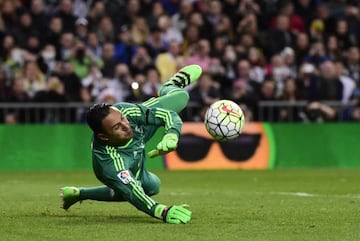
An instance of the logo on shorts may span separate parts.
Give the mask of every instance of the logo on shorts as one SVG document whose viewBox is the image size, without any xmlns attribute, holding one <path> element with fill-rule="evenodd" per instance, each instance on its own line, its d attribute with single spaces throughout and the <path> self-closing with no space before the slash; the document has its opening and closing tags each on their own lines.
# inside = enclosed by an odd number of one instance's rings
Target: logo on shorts
<svg viewBox="0 0 360 241">
<path fill-rule="evenodd" d="M 128 170 L 123 170 L 125 171 L 122 171 L 117 175 L 121 181 L 125 184 L 129 184 L 131 182 L 135 180 L 131 177 L 131 176 Z"/>
</svg>

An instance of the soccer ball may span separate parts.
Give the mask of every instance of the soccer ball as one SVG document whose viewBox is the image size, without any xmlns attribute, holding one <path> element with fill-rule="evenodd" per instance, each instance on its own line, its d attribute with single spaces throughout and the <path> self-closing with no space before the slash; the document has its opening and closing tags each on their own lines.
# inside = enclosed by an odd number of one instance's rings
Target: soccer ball
<svg viewBox="0 0 360 241">
<path fill-rule="evenodd" d="M 229 100 L 219 100 L 212 104 L 207 110 L 205 114 L 204 120 L 205 126 L 209 134 L 215 139 L 219 141 L 227 141 L 235 138 L 239 136 L 245 123 L 245 117 L 242 110 L 239 105 Z"/>
</svg>

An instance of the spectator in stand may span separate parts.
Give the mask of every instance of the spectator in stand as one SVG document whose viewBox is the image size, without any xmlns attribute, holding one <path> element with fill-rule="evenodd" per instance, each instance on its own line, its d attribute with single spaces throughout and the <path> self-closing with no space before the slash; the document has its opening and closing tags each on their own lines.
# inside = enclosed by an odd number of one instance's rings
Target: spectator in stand
<svg viewBox="0 0 360 241">
<path fill-rule="evenodd" d="M 184 31 L 184 41 L 181 47 L 183 55 L 185 56 L 189 56 L 193 46 L 197 44 L 196 43 L 200 41 L 200 33 L 199 28 L 195 25 L 191 24 L 186 27 Z"/>
<path fill-rule="evenodd" d="M 313 20 L 314 18 L 316 7 L 319 1 L 303 0 L 295 0 L 294 3 L 295 13 L 301 17 L 304 21 L 305 22 L 305 26 L 309 26 L 312 19 Z"/>
<path fill-rule="evenodd" d="M 147 70 L 152 64 L 152 60 L 145 47 L 139 47 L 136 52 L 131 61 L 131 71 L 133 74 L 137 74 L 141 73 L 145 75 Z"/>
<path fill-rule="evenodd" d="M 310 48 L 310 44 L 308 35 L 305 33 L 299 33 L 296 37 L 296 41 L 294 45 L 294 47 L 296 62 L 297 66 L 300 66 L 303 62 L 305 60 L 305 56 L 307 56 Z"/>
<path fill-rule="evenodd" d="M 133 77 L 129 69 L 128 65 L 124 64 L 118 64 L 115 69 L 115 78 L 113 82 L 114 88 L 112 89 L 115 89 L 117 93 L 117 100 L 120 101 L 126 100 L 124 99 L 131 94 L 130 93 L 131 84 L 133 81 Z"/>
<path fill-rule="evenodd" d="M 289 46 L 293 43 L 294 37 L 293 33 L 289 30 L 289 16 L 279 14 L 276 18 L 276 23 L 275 27 L 268 30 L 265 35 L 264 42 L 264 47 L 266 52 L 265 52 L 268 58 L 270 58 L 275 54 L 277 54 L 281 52 L 285 47 Z"/>
<path fill-rule="evenodd" d="M 86 17 L 86 18 L 89 22 L 89 30 L 93 32 L 95 32 L 99 29 L 100 21 L 105 14 L 106 13 L 104 1 L 93 1 L 89 11 Z"/>
<path fill-rule="evenodd" d="M 34 55 L 34 57 L 36 56 L 41 49 L 41 45 L 40 40 L 38 35 L 30 35 L 28 39 L 27 38 L 27 43 L 24 49 L 29 53 Z"/>
<path fill-rule="evenodd" d="M 4 22 L 5 29 L 13 29 L 17 27 L 18 21 L 17 13 L 16 12 L 20 6 L 19 1 L 15 0 L 3 0 L 1 4 L 1 11 L 2 18 Z"/>
<path fill-rule="evenodd" d="M 236 78 L 237 72 L 236 74 L 237 54 L 235 48 L 232 44 L 227 44 L 224 49 L 223 53 L 222 54 L 222 66 L 223 64 L 225 70 L 225 74 L 224 76 L 227 81 L 223 83 L 222 84 L 222 89 L 226 89 L 228 86 L 226 86 L 229 82 L 229 87 L 232 85 L 232 81 Z"/>
<path fill-rule="evenodd" d="M 91 55 L 96 56 L 94 57 L 100 58 L 102 55 L 102 47 L 99 41 L 98 37 L 95 32 L 90 32 L 87 37 L 86 45 L 87 51 L 89 51 Z"/>
<path fill-rule="evenodd" d="M 22 79 L 24 85 L 24 89 L 27 93 L 27 95 L 31 98 L 33 98 L 37 92 L 45 89 L 46 87 L 46 81 L 45 76 L 41 71 L 39 67 L 36 62 L 37 61 L 27 61 L 24 66 L 22 70 L 19 74 L 18 77 Z"/>
<path fill-rule="evenodd" d="M 63 27 L 61 19 L 58 17 L 54 16 L 52 17 L 51 17 L 48 28 L 49 28 L 45 35 L 45 43 L 50 44 L 55 46 L 57 51 L 57 56 L 60 60 L 61 58 L 61 38 L 63 30 Z"/>
<path fill-rule="evenodd" d="M 342 100 L 343 96 L 343 87 L 342 83 L 339 78 L 339 73 L 337 72 L 335 64 L 331 61 L 326 61 L 320 65 L 320 70 L 319 91 L 319 99 L 322 100 Z"/>
<path fill-rule="evenodd" d="M 235 37 L 235 32 L 234 34 L 233 27 L 231 21 L 231 19 L 227 16 L 222 16 L 219 21 L 214 27 L 213 32 L 213 39 L 218 36 L 221 36 L 226 42 L 230 42 L 234 41 Z"/>
<path fill-rule="evenodd" d="M 61 60 L 67 60 L 73 53 L 76 42 L 74 36 L 74 34 L 70 32 L 66 32 L 61 35 L 61 40 L 60 56 L 59 56 Z"/>
<path fill-rule="evenodd" d="M 15 53 L 19 53 L 19 50 L 16 45 L 14 37 L 10 35 L 6 35 L 3 37 L 3 41 L 1 44 L 1 49 L 0 47 L 1 54 L 0 59 L 1 59 L 3 63 L 2 64 L 8 73 L 8 75 L 13 76 L 16 71 L 22 63 L 21 54 L 20 57 L 15 56 Z"/>
<path fill-rule="evenodd" d="M 297 87 L 295 78 L 291 77 L 287 77 L 284 81 L 284 87 L 280 100 L 283 101 L 294 103 L 299 100 L 299 95 Z M 300 115 L 301 109 L 302 108 L 296 107 L 292 107 L 288 106 L 290 107 L 285 107 L 281 108 L 280 113 L 280 117 L 282 121 L 288 121 L 286 122 L 293 121 L 300 121 L 301 119 Z"/>
<path fill-rule="evenodd" d="M 191 14 L 194 10 L 193 4 L 193 0 L 184 0 L 180 1 L 180 8 L 179 12 L 175 13 L 171 18 L 171 25 L 175 28 L 181 30 L 179 31 L 183 31 L 187 28 L 188 24 L 188 20 Z"/>
<path fill-rule="evenodd" d="M 149 54 L 153 61 L 158 55 L 159 54 L 167 51 L 169 47 L 168 43 L 162 39 L 161 34 L 161 30 L 157 26 L 150 28 L 150 34 L 144 45 L 144 47 L 146 47 Z"/>
<path fill-rule="evenodd" d="M 313 65 L 309 63 L 305 63 L 300 66 L 299 71 L 297 84 L 297 88 L 299 92 L 299 98 L 302 100 L 314 101 L 319 99 L 319 79 L 318 75 L 317 70 L 314 65 Z"/>
<path fill-rule="evenodd" d="M 58 62 L 57 63 L 56 56 L 56 51 L 55 46 L 54 46 L 50 44 L 46 44 L 43 48 L 39 54 L 37 58 L 37 62 L 41 71 L 47 76 L 56 71 L 56 66 Z"/>
<path fill-rule="evenodd" d="M 240 59 L 246 58 L 247 55 L 250 48 L 252 47 L 256 47 L 256 43 L 254 38 L 255 37 L 250 34 L 245 33 L 241 35 L 237 44 L 235 48 L 236 48 L 237 54 Z"/>
<path fill-rule="evenodd" d="M 56 13 L 57 16 L 60 17 L 61 20 L 63 25 L 63 30 L 66 32 L 74 32 L 75 28 L 76 17 L 73 14 L 73 5 L 72 0 L 60 0 L 57 12 Z"/>
<path fill-rule="evenodd" d="M 129 30 L 129 27 L 126 25 L 124 25 L 120 27 L 119 32 L 117 35 L 117 40 L 115 44 L 115 61 L 119 63 L 124 63 L 130 66 L 131 60 L 136 51 L 137 47 L 137 45 L 133 43 L 133 40 Z"/>
<path fill-rule="evenodd" d="M 99 27 L 97 30 L 97 34 L 99 38 L 100 43 L 109 42 L 114 42 L 115 38 L 115 31 L 113 23 L 111 20 L 112 19 L 108 16 L 103 16 L 100 21 Z"/>
<path fill-rule="evenodd" d="M 83 88 L 85 91 L 82 93 L 88 95 L 90 99 L 90 101 L 94 101 L 96 97 L 102 88 L 106 88 L 107 84 L 106 85 L 107 79 L 104 78 L 98 65 L 93 63 L 91 63 L 89 68 L 89 72 L 87 76 L 81 80 L 81 83 L 84 88 Z M 84 92 L 86 92 L 88 93 L 84 93 Z"/>
<path fill-rule="evenodd" d="M 278 99 L 276 96 L 276 85 L 275 81 L 270 77 L 272 76 L 266 76 L 266 77 L 262 84 L 261 83 L 261 88 L 258 101 L 277 101 Z M 280 118 L 279 111 L 278 107 L 263 107 L 257 111 L 257 119 L 259 119 L 263 121 L 270 121 L 275 122 L 279 121 Z"/>
<path fill-rule="evenodd" d="M 335 36 L 337 37 L 340 49 L 345 51 L 349 49 L 351 46 L 355 46 L 359 43 L 358 42 L 356 34 L 358 33 L 353 33 L 349 31 L 349 28 L 348 23 L 345 19 L 339 18 L 341 19 L 337 19 L 336 23 Z"/>
<path fill-rule="evenodd" d="M 215 57 L 222 58 L 223 55 L 225 50 L 225 45 L 226 47 L 227 42 L 223 37 L 219 36 L 215 37 L 213 42 L 210 44 L 212 45 L 211 48 L 210 56 Z M 230 43 L 229 45 L 233 47 L 232 43 L 231 45 Z"/>
<path fill-rule="evenodd" d="M 279 1 L 280 8 L 279 10 L 279 14 L 287 16 L 289 19 L 289 29 L 293 34 L 297 34 L 300 32 L 305 32 L 306 29 L 304 20 L 297 14 L 295 12 L 294 6 L 293 2 L 289 1 Z M 274 27 L 276 24 L 276 18 L 273 18 L 270 24 L 271 27 Z"/>
<path fill-rule="evenodd" d="M 255 15 L 259 15 L 261 14 L 261 10 L 260 5 L 256 2 L 258 1 L 250 0 L 249 0 L 240 1 L 240 2 L 238 6 L 237 13 L 241 16 L 245 16 L 250 13 L 257 14 Z"/>
<path fill-rule="evenodd" d="M 15 78 L 11 86 L 11 88 L 8 95 L 7 100 L 10 102 L 24 103 L 29 101 L 31 99 L 27 92 L 25 88 L 25 83 L 23 78 L 19 77 L 18 77 L 16 78 Z"/>
<path fill-rule="evenodd" d="M 276 84 L 276 97 L 281 97 L 284 86 L 284 80 L 292 75 L 291 69 L 285 64 L 285 61 L 283 55 L 274 55 L 271 59 L 271 66 L 273 78 Z"/>
<path fill-rule="evenodd" d="M 149 38 L 150 32 L 149 27 L 146 22 L 146 20 L 144 17 L 136 16 L 134 20 L 130 30 L 133 40 L 134 43 L 138 45 L 143 45 L 148 38 Z"/>
<path fill-rule="evenodd" d="M 237 80 L 240 80 L 245 81 L 247 92 L 253 94 L 257 95 L 256 94 L 260 93 L 260 83 L 256 82 L 255 80 L 251 79 L 250 74 L 250 66 L 251 68 L 249 61 L 245 59 L 238 61 L 236 68 L 236 74 Z"/>
<path fill-rule="evenodd" d="M 208 5 L 207 10 L 208 11 L 204 12 L 205 16 L 205 20 L 208 22 L 211 27 L 211 32 L 213 32 L 216 25 L 220 22 L 223 15 L 224 15 L 222 11 L 222 5 L 221 1 L 217 0 L 211 0 L 206 3 L 204 3 Z M 208 39 L 211 41 L 212 41 L 212 39 Z"/>
<path fill-rule="evenodd" d="M 199 12 L 194 11 L 194 12 L 191 13 L 188 20 L 188 25 L 194 25 L 197 27 L 198 27 L 200 33 L 200 37 L 203 38 L 209 39 L 211 37 L 212 33 L 211 28 L 212 30 L 211 24 L 205 20 L 203 15 Z"/>
<path fill-rule="evenodd" d="M 26 103 L 30 101 L 31 99 L 26 90 L 25 89 L 24 80 L 21 78 L 16 77 L 12 83 L 7 99 L 8 102 L 19 103 Z M 26 110 L 14 110 L 10 109 L 8 113 L 5 114 L 4 118 L 4 122 L 7 123 L 16 123 L 20 122 L 21 123 L 25 122 L 26 118 L 25 119 Z"/>
<path fill-rule="evenodd" d="M 48 17 L 46 13 L 45 14 L 44 1 L 42 0 L 32 0 L 31 3 L 30 12 L 34 29 L 38 33 L 42 33 L 40 34 L 41 42 L 44 43 L 45 43 L 44 33 L 48 32 L 47 31 Z"/>
<path fill-rule="evenodd" d="M 28 39 L 32 36 L 37 33 L 32 22 L 32 18 L 29 12 L 25 11 L 23 11 L 19 16 L 19 22 L 17 26 L 12 29 L 12 34 L 15 38 L 17 43 L 20 48 L 26 48 L 28 43 Z"/>
<path fill-rule="evenodd" d="M 75 37 L 77 40 L 85 43 L 87 41 L 88 33 L 88 20 L 87 22 L 86 18 L 78 18 L 75 23 Z"/>
<path fill-rule="evenodd" d="M 354 80 L 358 87 L 360 87 L 360 52 L 359 47 L 355 46 L 351 46 L 347 52 L 347 55 L 344 62 L 345 62 L 346 69 L 345 70 L 345 74 Z"/>
<path fill-rule="evenodd" d="M 169 79 L 177 70 L 179 66 L 180 62 L 180 44 L 176 40 L 172 40 L 169 44 L 169 50 L 166 52 L 159 54 L 155 60 L 155 65 L 158 70 L 159 70 L 161 77 L 161 82 L 163 82 Z"/>
<path fill-rule="evenodd" d="M 0 102 L 1 102 L 5 101 L 8 95 L 8 89 L 9 85 L 5 71 L 3 68 L 0 68 Z"/>
<path fill-rule="evenodd" d="M 324 26 L 324 32 L 328 34 L 333 34 L 335 31 L 335 24 L 336 16 L 335 18 L 334 14 L 330 14 L 329 6 L 330 5 L 325 2 L 321 2 L 317 5 L 316 12 L 316 18 L 322 22 Z"/>
<path fill-rule="evenodd" d="M 143 86 L 143 92 L 147 95 L 151 97 L 156 97 L 158 96 L 158 92 L 161 86 L 160 74 L 158 70 L 154 67 L 150 67 L 147 69 L 146 76 L 146 80 Z"/>
<path fill-rule="evenodd" d="M 338 40 L 335 35 L 331 35 L 327 37 L 326 42 L 326 52 L 329 57 L 330 60 L 336 62 L 336 61 L 340 61 L 343 59 L 343 55 L 341 50 L 338 45 Z"/>
<path fill-rule="evenodd" d="M 57 76 L 49 76 L 51 77 L 47 80 L 47 84 L 46 89 L 37 92 L 32 101 L 34 102 L 43 103 L 48 103 L 46 102 L 55 103 L 64 103 L 67 101 L 64 92 L 64 87 L 62 83 Z M 65 121 L 70 121 L 70 118 L 67 120 L 65 114 L 66 110 L 61 108 L 57 111 L 49 111 L 41 110 L 39 114 L 41 114 L 39 116 L 41 120 L 40 121 L 44 123 L 57 123 L 61 121 L 63 122 Z"/>
<path fill-rule="evenodd" d="M 85 47 L 84 43 L 82 42 L 77 42 L 72 50 L 72 52 L 68 58 L 65 60 L 70 61 L 75 73 L 80 79 L 85 78 L 88 74 L 90 63 L 93 62 L 99 65 L 99 66 L 103 66 L 103 61 L 91 55 L 91 54 Z"/>
<path fill-rule="evenodd" d="M 219 85 L 215 82 L 213 80 L 210 74 L 209 74 L 205 72 L 197 82 L 194 87 L 194 88 L 190 90 L 189 94 L 190 98 L 190 100 L 198 105 L 198 107 L 194 109 L 194 113 L 192 113 L 192 117 L 191 120 L 193 121 L 197 121 L 204 120 L 204 115 L 207 109 L 211 104 L 220 99 L 221 96 L 220 93 Z"/>
<path fill-rule="evenodd" d="M 205 72 L 209 70 L 210 62 L 211 61 L 210 54 L 210 42 L 206 39 L 201 39 L 198 43 L 193 46 L 193 50 L 190 56 L 187 57 L 185 63 L 186 65 L 195 64 L 199 65 Z"/>
<path fill-rule="evenodd" d="M 183 38 L 182 33 L 177 29 L 172 26 L 171 25 L 171 21 L 170 17 L 166 14 L 162 14 L 158 19 L 158 26 L 161 30 L 162 34 L 162 38 L 165 42 L 169 43 L 170 41 L 175 40 L 180 43 L 182 43 L 184 39 Z"/>
<path fill-rule="evenodd" d="M 151 10 L 147 17 L 147 22 L 149 27 L 152 28 L 158 27 L 158 21 L 159 17 L 165 14 L 166 14 L 164 7 L 160 1 L 152 1 Z"/>
<path fill-rule="evenodd" d="M 323 63 L 327 61 L 329 61 L 329 57 L 327 56 L 325 51 L 324 44 L 321 42 L 316 42 L 312 44 L 308 54 L 304 57 L 304 61 L 312 64 L 317 67 L 318 67 Z"/>
<path fill-rule="evenodd" d="M 258 48 L 254 47 L 251 47 L 249 50 L 248 55 L 248 59 L 251 66 L 250 68 L 249 75 L 251 79 L 258 83 L 262 83 L 264 79 L 266 74 L 265 65 L 265 59 L 264 57 Z"/>
<path fill-rule="evenodd" d="M 56 74 L 59 76 L 59 77 L 64 86 L 65 90 L 65 95 L 67 99 L 71 102 L 80 102 L 81 100 L 81 88 L 82 90 L 81 80 L 76 74 L 74 71 L 74 67 L 72 66 L 71 62 L 65 61 L 61 65 L 60 64 Z"/>
<path fill-rule="evenodd" d="M 348 24 L 348 28 L 349 34 L 351 37 L 352 45 L 359 45 L 360 43 L 360 8 L 359 1 L 355 0 L 349 0 L 351 1 L 346 1 L 345 6 L 344 13 L 344 17 Z"/>
<path fill-rule="evenodd" d="M 256 108 L 257 101 L 257 97 L 250 93 L 248 91 L 246 87 L 246 82 L 240 79 L 236 80 L 233 84 L 230 92 L 225 94 L 228 98 L 241 106 L 245 112 L 246 119 L 249 121 L 249 120 L 253 120 L 254 116 L 254 111 Z"/>
<path fill-rule="evenodd" d="M 117 64 L 116 60 L 115 59 L 115 50 L 114 46 L 112 42 L 105 42 L 102 47 L 102 52 L 100 61 L 97 61 L 97 63 L 100 67 L 103 75 L 104 75 L 105 78 L 113 78 L 114 76 L 114 71 Z"/>
<path fill-rule="evenodd" d="M 284 58 L 284 62 L 286 66 L 290 69 L 290 76 L 295 77 L 293 78 L 297 77 L 298 67 L 297 62 L 296 64 L 296 59 L 295 52 L 291 47 L 287 47 L 279 54 Z"/>
<path fill-rule="evenodd" d="M 256 37 L 258 34 L 258 23 L 257 16 L 253 13 L 249 13 L 245 15 L 238 23 L 236 30 L 237 35 L 240 36 L 244 34 L 248 34 L 254 37 Z"/>
<path fill-rule="evenodd" d="M 345 74 L 344 66 L 342 62 L 340 61 L 336 61 L 338 62 L 335 62 L 336 71 L 343 88 L 342 97 L 341 101 L 346 104 L 347 103 L 349 102 L 352 95 L 356 88 L 356 85 L 354 80 L 347 76 Z"/>
</svg>

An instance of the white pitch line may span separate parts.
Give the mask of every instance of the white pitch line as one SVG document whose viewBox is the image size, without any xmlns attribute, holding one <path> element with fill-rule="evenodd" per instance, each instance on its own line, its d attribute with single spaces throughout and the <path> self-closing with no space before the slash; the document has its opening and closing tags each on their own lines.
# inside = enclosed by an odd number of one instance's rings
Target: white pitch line
<svg viewBox="0 0 360 241">
<path fill-rule="evenodd" d="M 315 197 L 334 198 L 349 198 L 360 199 L 360 194 L 342 194 L 344 195 L 336 194 L 317 194 L 302 192 L 271 192 L 268 194 L 277 195 L 291 196 L 304 197 Z"/>
</svg>

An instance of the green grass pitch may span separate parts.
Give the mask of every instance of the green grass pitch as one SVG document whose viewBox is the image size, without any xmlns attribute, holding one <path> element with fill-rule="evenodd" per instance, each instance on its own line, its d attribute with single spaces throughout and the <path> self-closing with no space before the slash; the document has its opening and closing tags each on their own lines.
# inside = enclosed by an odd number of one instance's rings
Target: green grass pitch
<svg viewBox="0 0 360 241">
<path fill-rule="evenodd" d="M 161 193 L 153 198 L 163 204 L 189 204 L 194 215 L 191 223 L 184 225 L 170 225 L 147 216 L 127 203 L 110 203 L 87 201 L 75 205 L 67 212 L 59 208 L 59 188 L 64 185 L 95 186 L 99 184 L 91 172 L 0 172 L 0 241 L 15 241 L 96 240 L 111 241 L 130 240 L 134 241 L 171 240 L 192 241 L 196 240 L 277 241 L 324 241 L 328 240 L 341 241 L 353 241 L 360 240 L 360 170 L 327 170 L 321 169 L 313 170 L 244 171 L 187 171 L 182 172 L 158 171 L 154 172 L 162 179 Z"/>
</svg>

